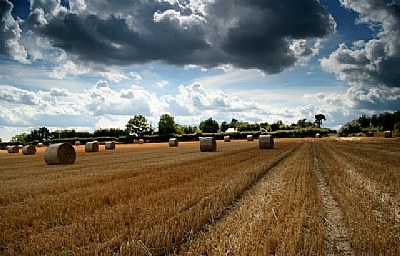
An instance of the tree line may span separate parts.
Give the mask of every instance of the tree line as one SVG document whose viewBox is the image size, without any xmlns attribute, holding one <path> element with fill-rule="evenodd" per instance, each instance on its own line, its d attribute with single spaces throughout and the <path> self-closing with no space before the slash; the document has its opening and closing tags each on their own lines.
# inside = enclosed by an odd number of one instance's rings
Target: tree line
<svg viewBox="0 0 400 256">
<path fill-rule="evenodd" d="M 379 114 L 375 114 L 370 116 L 368 115 L 363 115 L 358 118 L 347 123 L 342 126 L 339 131 L 339 136 L 344 136 L 353 135 L 359 133 L 375 132 L 392 131 L 396 131 L 400 132 L 400 109 L 392 113 L 386 112 Z"/>
<path fill-rule="evenodd" d="M 321 114 L 316 115 L 316 121 L 312 122 L 305 119 L 299 119 L 295 124 L 286 125 L 280 120 L 270 124 L 266 122 L 262 123 L 252 123 L 240 121 L 233 118 L 230 122 L 224 121 L 220 124 L 211 117 L 200 122 L 198 126 L 181 125 L 176 123 L 174 117 L 168 114 L 164 114 L 160 116 L 157 128 L 153 127 L 148 121 L 144 115 L 137 115 L 129 119 L 124 129 L 117 128 L 97 129 L 93 132 L 78 131 L 71 129 L 51 131 L 47 128 L 43 127 L 33 130 L 29 133 L 16 134 L 11 140 L 12 143 L 29 144 L 35 144 L 66 139 L 72 140 L 77 139 L 101 139 L 105 140 L 110 139 L 116 139 L 126 137 L 160 136 L 173 135 L 184 135 L 208 133 L 223 133 L 229 128 L 233 128 L 235 132 L 240 133 L 250 132 L 267 133 L 271 133 L 279 131 L 286 131 L 282 136 L 289 134 L 288 132 L 295 130 L 299 131 L 302 129 L 313 129 L 321 125 L 321 117 L 324 121 L 326 117 Z"/>
</svg>

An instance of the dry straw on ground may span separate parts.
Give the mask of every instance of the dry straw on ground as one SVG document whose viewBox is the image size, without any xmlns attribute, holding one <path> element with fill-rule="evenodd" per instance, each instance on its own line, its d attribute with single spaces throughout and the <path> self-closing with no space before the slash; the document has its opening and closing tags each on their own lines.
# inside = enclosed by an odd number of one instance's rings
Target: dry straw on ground
<svg viewBox="0 0 400 256">
<path fill-rule="evenodd" d="M 226 136 L 224 136 L 224 142 L 230 142 L 230 136 L 228 135 Z"/>
<path fill-rule="evenodd" d="M 8 153 L 19 153 L 19 146 L 8 146 L 7 149 Z"/>
<path fill-rule="evenodd" d="M 98 152 L 99 150 L 99 146 L 98 142 L 87 142 L 85 145 L 85 152 Z"/>
<path fill-rule="evenodd" d="M 105 149 L 108 150 L 114 150 L 115 148 L 115 142 L 113 141 L 107 141 L 109 142 L 105 142 Z"/>
<path fill-rule="evenodd" d="M 217 146 L 216 143 L 216 139 L 213 137 L 203 137 L 200 141 L 200 150 L 203 152 L 212 152 L 216 151 Z"/>
<path fill-rule="evenodd" d="M 270 149 L 274 148 L 274 140 L 272 136 L 270 135 L 260 135 L 259 138 L 259 148 L 262 149 Z"/>
<path fill-rule="evenodd" d="M 169 141 L 169 146 L 172 147 L 178 147 L 179 143 L 177 138 L 170 138 Z"/>
<path fill-rule="evenodd" d="M 253 135 L 247 135 L 247 141 L 253 141 Z"/>
<path fill-rule="evenodd" d="M 71 144 L 67 143 L 60 143 L 56 144 L 53 144 L 49 146 L 46 150 L 44 154 L 44 157 L 46 164 L 51 165 L 71 165 L 75 163 L 76 155 L 74 147 Z"/>
<path fill-rule="evenodd" d="M 22 149 L 23 156 L 24 155 L 35 155 L 36 153 L 36 147 L 33 145 L 26 145 L 28 146 L 24 146 Z"/>
</svg>

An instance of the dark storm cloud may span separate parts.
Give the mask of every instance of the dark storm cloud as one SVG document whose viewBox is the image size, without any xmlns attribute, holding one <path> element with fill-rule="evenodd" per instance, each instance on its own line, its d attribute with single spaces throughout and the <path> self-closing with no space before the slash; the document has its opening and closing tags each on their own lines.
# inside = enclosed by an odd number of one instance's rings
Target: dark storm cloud
<svg viewBox="0 0 400 256">
<path fill-rule="evenodd" d="M 241 67 L 250 68 L 256 66 L 268 72 L 273 73 L 279 72 L 284 68 L 292 65 L 297 61 L 296 57 L 289 47 L 289 39 L 323 38 L 334 30 L 334 24 L 326 10 L 322 7 L 318 1 L 309 0 L 305 1 L 258 1 L 254 0 L 248 1 L 237 1 L 231 1 L 231 5 L 226 5 L 220 1 L 212 6 L 211 12 L 216 16 L 222 15 L 225 13 L 232 13 L 237 17 L 223 16 L 224 22 L 228 22 L 234 18 L 238 18 L 235 26 L 229 28 L 226 36 L 222 42 L 221 49 L 230 54 L 231 60 Z M 309 49 L 303 53 L 313 53 Z"/>
<path fill-rule="evenodd" d="M 290 0 L 278 1 L 274 0 L 222 1 L 175 1 L 143 0 L 131 1 L 125 0 L 117 1 L 103 0 L 86 2 L 85 6 L 76 6 L 70 2 L 71 10 L 62 9 L 56 12 L 41 0 L 31 3 L 31 15 L 26 22 L 26 28 L 41 36 L 48 38 L 52 45 L 74 55 L 83 61 L 120 65 L 158 60 L 166 63 L 180 65 L 195 64 L 207 67 L 213 67 L 223 64 L 231 64 L 237 67 L 261 69 L 269 73 L 276 73 L 294 64 L 299 56 L 290 47 L 294 40 L 324 38 L 334 30 L 334 22 L 329 14 L 317 0 Z M 313 51 L 307 47 L 302 53 L 311 55 Z M 59 1 L 52 0 L 53 5 Z"/>
<path fill-rule="evenodd" d="M 10 39 L 15 38 L 15 35 L 13 31 L 12 25 L 13 21 L 11 21 L 11 11 L 13 7 L 12 3 L 11 3 L 6 0 L 0 0 L 0 34 L 0 54 L 8 56 L 10 53 L 9 49 L 6 42 Z"/>
</svg>

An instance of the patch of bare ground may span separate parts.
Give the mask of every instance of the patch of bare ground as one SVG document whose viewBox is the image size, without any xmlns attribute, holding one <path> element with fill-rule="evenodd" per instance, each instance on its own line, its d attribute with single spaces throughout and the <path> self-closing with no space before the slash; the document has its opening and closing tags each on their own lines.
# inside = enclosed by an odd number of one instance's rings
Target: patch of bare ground
<svg viewBox="0 0 400 256">
<path fill-rule="evenodd" d="M 311 148 L 311 143 L 303 143 L 298 149 L 270 171 L 240 198 L 232 208 L 220 219 L 192 238 L 187 244 L 183 245 L 178 255 L 324 255 L 324 242 L 323 209 L 323 204 L 317 192 L 317 181 L 313 172 Z"/>
<path fill-rule="evenodd" d="M 355 255 L 351 248 L 350 241 L 348 237 L 348 233 L 346 225 L 344 221 L 343 214 L 338 204 L 333 197 L 329 187 L 324 176 L 324 170 L 317 153 L 315 149 L 315 145 L 313 141 L 313 153 L 314 171 L 316 175 L 318 189 L 321 195 L 324 206 L 326 211 L 325 228 L 326 237 L 325 250 L 326 255 Z"/>
<path fill-rule="evenodd" d="M 326 181 L 331 191 L 333 197 L 342 211 L 343 221 L 348 226 L 348 236 L 351 246 L 355 255 L 400 255 L 400 225 L 398 219 L 399 194 L 398 190 L 399 178 L 398 159 L 384 150 L 380 150 L 382 147 L 381 143 L 377 143 L 379 149 L 375 150 L 372 143 L 363 144 L 363 140 L 355 142 L 350 141 L 326 143 L 316 141 L 315 145 L 318 156 L 324 167 Z M 389 149 L 393 151 L 398 149 Z"/>
</svg>

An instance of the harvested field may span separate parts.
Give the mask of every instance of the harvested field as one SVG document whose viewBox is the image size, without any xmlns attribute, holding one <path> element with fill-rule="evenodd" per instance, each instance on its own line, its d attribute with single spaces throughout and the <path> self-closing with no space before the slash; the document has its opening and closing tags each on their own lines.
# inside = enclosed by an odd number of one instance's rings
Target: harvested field
<svg viewBox="0 0 400 256">
<path fill-rule="evenodd" d="M 217 152 L 200 152 L 199 142 L 181 142 L 177 148 L 170 148 L 168 143 L 120 145 L 113 151 L 100 149 L 97 154 L 85 154 L 85 145 L 75 145 L 76 161 L 74 165 L 62 166 L 49 166 L 44 163 L 43 155 L 45 148 L 38 148 L 36 155 L 27 157 L 0 152 L 0 255 L 163 255 L 167 254 L 182 255 L 350 255 L 374 254 L 400 255 L 400 221 L 399 217 L 400 195 L 398 188 L 400 184 L 399 160 L 400 144 L 398 139 L 379 139 L 372 138 L 358 141 L 319 139 L 275 139 L 275 149 L 260 150 L 258 145 L 237 140 L 227 143 L 218 140 Z"/>
</svg>

